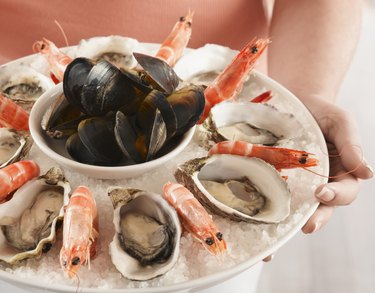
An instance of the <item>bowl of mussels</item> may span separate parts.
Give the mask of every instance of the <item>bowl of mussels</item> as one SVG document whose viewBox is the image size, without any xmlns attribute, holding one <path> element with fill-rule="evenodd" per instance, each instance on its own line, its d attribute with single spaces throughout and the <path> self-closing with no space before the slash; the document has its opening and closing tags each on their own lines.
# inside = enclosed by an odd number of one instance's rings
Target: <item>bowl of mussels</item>
<svg viewBox="0 0 375 293">
<path fill-rule="evenodd" d="M 203 87 L 190 84 L 182 84 L 176 74 L 165 62 L 153 57 L 142 54 L 133 53 L 140 66 L 132 70 L 119 69 L 107 61 L 95 62 L 86 58 L 76 58 L 66 68 L 63 81 L 46 92 L 37 100 L 30 114 L 30 132 L 36 144 L 47 156 L 69 169 L 91 177 L 106 179 L 116 179 L 133 177 L 161 166 L 181 152 L 188 144 L 193 136 L 196 124 L 204 109 L 204 98 Z"/>
</svg>

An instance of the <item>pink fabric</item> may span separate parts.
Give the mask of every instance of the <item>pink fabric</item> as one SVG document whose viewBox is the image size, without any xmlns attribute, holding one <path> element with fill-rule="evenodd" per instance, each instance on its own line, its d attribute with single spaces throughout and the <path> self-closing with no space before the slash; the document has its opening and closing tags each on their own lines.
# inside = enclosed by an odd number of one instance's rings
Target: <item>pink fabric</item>
<svg viewBox="0 0 375 293">
<path fill-rule="evenodd" d="M 70 45 L 76 45 L 81 39 L 96 36 L 115 34 L 132 37 L 144 42 L 152 42 L 161 43 L 168 34 L 179 17 L 185 15 L 189 9 L 195 11 L 193 22 L 193 33 L 188 46 L 194 48 L 201 46 L 207 43 L 215 43 L 228 46 L 234 49 L 239 49 L 255 36 L 260 37 L 267 36 L 266 16 L 261 0 L 148 0 L 113 0 L 109 1 L 89 0 L 39 0 L 35 1 L 25 0 L 0 0 L 0 17 L 1 21 L 0 32 L 0 64 L 32 53 L 32 44 L 36 41 L 46 37 L 60 47 L 65 45 L 62 35 L 54 22 L 55 19 L 61 24 L 68 38 Z"/>
</svg>

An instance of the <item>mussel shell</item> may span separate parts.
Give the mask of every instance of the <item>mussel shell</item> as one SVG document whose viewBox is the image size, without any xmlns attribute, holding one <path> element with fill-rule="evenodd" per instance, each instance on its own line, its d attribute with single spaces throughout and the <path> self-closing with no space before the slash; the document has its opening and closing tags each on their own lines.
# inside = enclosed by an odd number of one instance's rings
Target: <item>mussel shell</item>
<svg viewBox="0 0 375 293">
<path fill-rule="evenodd" d="M 89 118 L 81 121 L 78 127 L 78 132 L 79 140 L 83 143 L 81 144 L 76 137 L 67 140 L 66 146 L 69 153 L 73 158 L 82 163 L 107 166 L 120 165 L 123 158 L 122 153 L 115 139 L 114 130 L 115 120 L 114 122 L 114 117 L 108 116 L 110 117 L 99 117 Z M 90 161 L 89 152 L 92 156 L 90 157 L 95 161 Z M 85 149 L 79 149 L 83 145 Z"/>
<path fill-rule="evenodd" d="M 136 114 L 137 124 L 142 130 L 142 131 L 146 132 L 152 124 L 155 119 L 155 115 L 157 108 L 161 114 L 166 125 L 167 131 L 167 136 L 172 137 L 176 132 L 178 124 L 177 123 L 177 118 L 175 114 L 174 110 L 164 94 L 157 90 L 153 90 L 144 100 L 140 106 Z"/>
<path fill-rule="evenodd" d="M 81 103 L 83 108 L 83 112 L 95 116 L 102 116 L 111 111 L 116 110 L 130 102 L 135 98 L 135 91 L 131 83 L 126 75 L 122 74 L 120 70 L 107 61 L 99 61 L 92 69 L 88 75 L 82 90 L 81 97 Z"/>
<path fill-rule="evenodd" d="M 125 156 L 133 161 L 138 163 L 151 160 L 164 145 L 167 139 L 167 132 L 166 125 L 161 115 L 159 110 L 156 110 L 155 114 L 146 129 L 142 130 L 135 125 L 134 119 L 128 117 L 119 111 L 116 113 L 115 136 L 117 142 Z"/>
<path fill-rule="evenodd" d="M 63 88 L 64 94 L 69 103 L 74 106 L 84 111 L 81 101 L 81 97 L 82 89 L 90 72 L 94 65 L 94 62 L 86 58 L 76 58 L 68 65 L 65 71 L 63 81 Z"/>
<path fill-rule="evenodd" d="M 196 124 L 203 112 L 205 104 L 205 100 L 203 87 L 195 85 L 190 85 L 179 90 L 168 96 L 167 99 L 173 109 L 177 120 L 177 126 L 176 135 L 180 135 L 183 134 Z"/>
<path fill-rule="evenodd" d="M 55 138 L 66 138 L 76 132 L 78 127 L 79 122 L 88 117 L 82 113 L 81 113 L 80 109 L 70 104 L 63 94 L 57 98 L 47 110 L 47 111 L 43 117 L 41 124 L 42 127 L 50 137 Z"/>
<path fill-rule="evenodd" d="M 129 119 L 129 118 L 120 111 L 116 112 L 116 119 L 114 131 L 116 141 L 125 156 L 126 157 L 135 162 L 139 163 L 143 161 L 141 153 L 137 146 L 138 132 L 134 125 Z"/>
<path fill-rule="evenodd" d="M 179 79 L 174 71 L 166 62 L 155 57 L 139 53 L 132 53 L 138 62 L 142 67 L 148 75 L 156 84 L 160 86 L 163 91 L 167 94 L 171 94 L 177 87 L 179 83 Z"/>
</svg>

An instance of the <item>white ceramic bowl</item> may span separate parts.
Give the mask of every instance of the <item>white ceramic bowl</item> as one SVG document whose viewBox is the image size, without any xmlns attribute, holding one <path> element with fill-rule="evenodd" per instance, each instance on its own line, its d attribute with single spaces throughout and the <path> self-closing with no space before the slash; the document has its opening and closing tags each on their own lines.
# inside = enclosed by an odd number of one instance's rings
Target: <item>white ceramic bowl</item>
<svg viewBox="0 0 375 293">
<path fill-rule="evenodd" d="M 182 136 L 182 138 L 172 150 L 166 154 L 158 158 L 148 162 L 126 166 L 109 167 L 84 164 L 73 160 L 66 150 L 65 147 L 65 140 L 51 139 L 45 132 L 41 126 L 42 117 L 46 112 L 48 108 L 53 102 L 63 91 L 62 83 L 60 83 L 43 94 L 34 105 L 30 114 L 29 128 L 34 141 L 39 148 L 49 157 L 63 166 L 71 170 L 90 177 L 105 179 L 121 179 L 134 177 L 159 167 L 176 156 L 188 145 L 192 138 L 195 130 L 195 126 Z"/>
</svg>

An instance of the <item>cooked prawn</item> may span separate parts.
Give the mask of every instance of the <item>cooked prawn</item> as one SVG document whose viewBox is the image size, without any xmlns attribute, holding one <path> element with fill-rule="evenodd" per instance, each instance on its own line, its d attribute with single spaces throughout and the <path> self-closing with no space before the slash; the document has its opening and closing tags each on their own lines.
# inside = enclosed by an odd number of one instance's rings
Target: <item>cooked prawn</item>
<svg viewBox="0 0 375 293">
<path fill-rule="evenodd" d="M 73 59 L 68 56 L 60 51 L 54 43 L 45 38 L 42 39 L 44 40 L 35 42 L 32 47 L 34 52 L 38 52 L 44 55 L 49 64 L 51 72 L 51 77 L 56 84 L 56 78 L 59 83 L 63 80 L 64 73 L 67 66 Z"/>
<path fill-rule="evenodd" d="M 69 278 L 72 278 L 77 272 L 80 266 L 86 263 L 90 266 L 90 257 L 92 257 L 96 254 L 95 241 L 98 235 L 97 209 L 95 200 L 90 190 L 84 186 L 78 186 L 73 192 L 65 211 L 63 229 L 63 245 L 60 254 L 60 265 Z"/>
<path fill-rule="evenodd" d="M 164 61 L 173 67 L 177 61 L 181 56 L 189 41 L 191 35 L 192 29 L 192 19 L 194 12 L 189 11 L 186 17 L 180 17 L 179 21 L 176 23 L 171 32 L 168 36 L 164 41 L 156 54 L 156 57 Z"/>
<path fill-rule="evenodd" d="M 310 157 L 312 154 L 304 151 L 285 148 L 267 146 L 259 145 L 252 144 L 244 141 L 223 141 L 214 145 L 209 151 L 209 155 L 218 154 L 230 154 L 251 157 L 256 157 L 261 159 L 265 161 L 274 166 L 277 170 L 301 167 L 308 167 L 317 166 L 319 161 L 315 158 Z"/>
<path fill-rule="evenodd" d="M 16 130 L 29 130 L 29 126 L 28 122 L 29 118 L 29 114 L 21 107 L 19 106 L 10 99 L 0 94 L 0 125 L 4 125 L 6 127 L 12 128 Z"/>
<path fill-rule="evenodd" d="M 6 199 L 9 194 L 17 189 L 33 178 L 39 176 L 40 170 L 39 166 L 33 161 L 29 160 L 23 160 L 25 161 L 20 161 L 9 165 L 0 170 L 0 203 L 6 200 Z"/>
<path fill-rule="evenodd" d="M 207 117 L 212 107 L 216 104 L 229 99 L 235 98 L 242 88 L 244 82 L 248 76 L 248 74 L 253 68 L 256 62 L 262 53 L 271 42 L 267 39 L 260 39 L 256 40 L 254 39 L 246 45 L 226 68 L 216 78 L 205 90 L 204 94 L 205 96 L 205 109 L 198 123 L 201 124 Z"/>
<path fill-rule="evenodd" d="M 250 102 L 255 103 L 264 103 L 270 100 L 273 96 L 272 91 L 270 90 L 268 91 L 267 91 L 261 94 L 250 100 Z"/>
<path fill-rule="evenodd" d="M 226 243 L 221 232 L 219 232 L 211 217 L 197 199 L 193 195 L 192 193 L 181 184 L 168 182 L 163 187 L 163 196 L 176 210 L 186 230 L 192 234 L 195 238 L 203 244 L 203 245 L 211 254 L 216 255 L 221 254 L 226 251 Z"/>
</svg>

